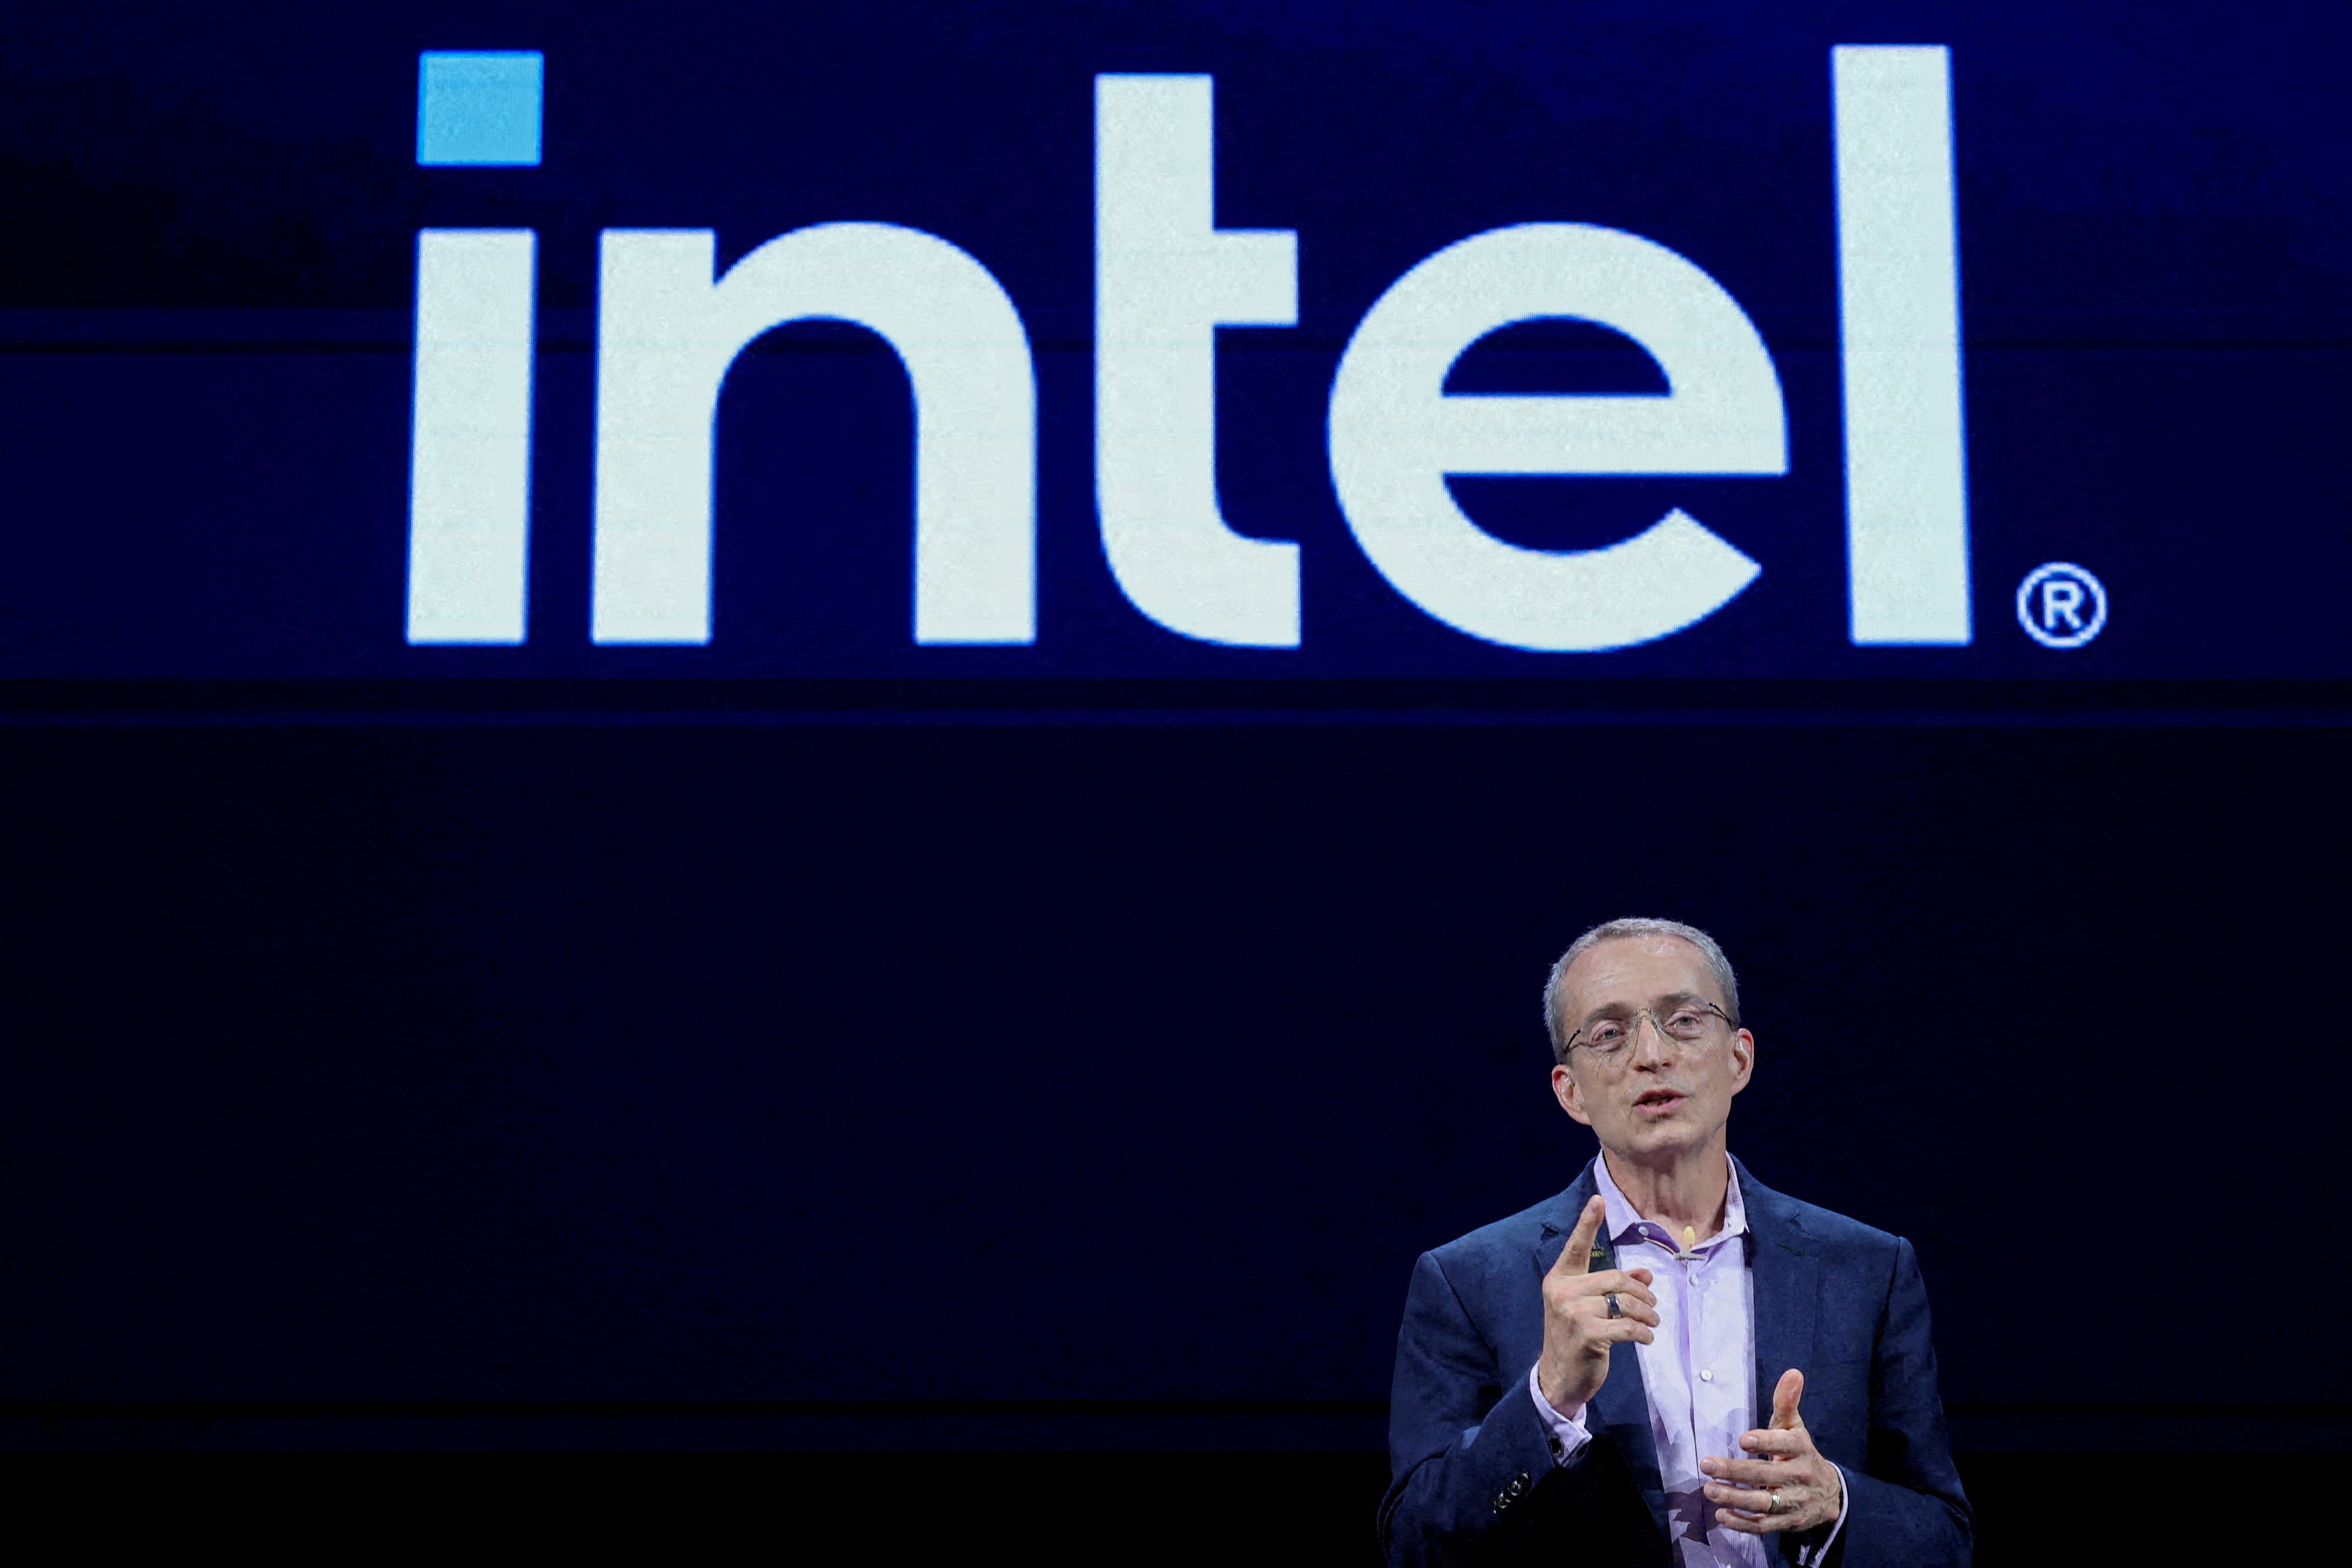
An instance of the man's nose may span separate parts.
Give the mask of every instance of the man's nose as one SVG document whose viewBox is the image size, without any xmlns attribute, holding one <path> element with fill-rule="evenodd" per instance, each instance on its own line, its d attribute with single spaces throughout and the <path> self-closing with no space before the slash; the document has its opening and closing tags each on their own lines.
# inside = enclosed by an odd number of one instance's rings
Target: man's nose
<svg viewBox="0 0 2352 1568">
<path fill-rule="evenodd" d="M 1638 1066 L 1662 1066 L 1670 1054 L 1669 1041 L 1654 1015 L 1644 1009 L 1635 1015 L 1632 1026 L 1631 1052 L 1633 1064 Z"/>
</svg>

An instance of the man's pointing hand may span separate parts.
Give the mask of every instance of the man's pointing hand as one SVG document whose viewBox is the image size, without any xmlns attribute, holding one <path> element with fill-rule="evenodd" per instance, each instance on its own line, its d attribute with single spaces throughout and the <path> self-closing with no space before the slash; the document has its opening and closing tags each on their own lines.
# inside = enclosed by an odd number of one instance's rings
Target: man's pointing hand
<svg viewBox="0 0 2352 1568">
<path fill-rule="evenodd" d="M 1576 1418 L 1606 1380 L 1612 1347 L 1621 1340 L 1652 1343 L 1658 1322 L 1655 1299 L 1648 1288 L 1653 1277 L 1648 1270 L 1588 1271 L 1592 1244 L 1605 1216 L 1605 1200 L 1596 1194 L 1585 1207 L 1560 1255 L 1542 1283 L 1546 1325 L 1537 1379 L 1545 1399 L 1557 1413 Z"/>
</svg>

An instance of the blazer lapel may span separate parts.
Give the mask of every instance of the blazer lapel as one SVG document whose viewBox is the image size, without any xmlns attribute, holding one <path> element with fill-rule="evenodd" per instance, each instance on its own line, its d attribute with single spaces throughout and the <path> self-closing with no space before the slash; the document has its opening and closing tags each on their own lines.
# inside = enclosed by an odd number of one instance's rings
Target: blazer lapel
<svg viewBox="0 0 2352 1568">
<path fill-rule="evenodd" d="M 1752 1243 L 1756 1389 L 1753 1420 L 1757 1427 L 1768 1427 L 1772 1414 L 1772 1395 L 1782 1374 L 1792 1366 L 1802 1371 L 1812 1364 L 1819 1287 L 1819 1261 L 1791 1207 L 1759 1183 L 1741 1166 L 1738 1172 Z"/>
<path fill-rule="evenodd" d="M 1604 1436 L 1612 1440 L 1641 1491 L 1662 1540 L 1668 1536 L 1667 1512 L 1643 1381 L 1635 1344 L 1628 1340 L 1612 1346 L 1608 1377 L 1587 1410 L 1585 1425 L 1597 1439 Z M 1538 1280 L 1555 1264 L 1566 1243 L 1566 1235 L 1598 1188 L 1591 1166 L 1561 1197 L 1563 1210 L 1559 1222 L 1546 1220 L 1534 1259 Z M 1590 1272 L 1604 1271 L 1619 1266 L 1605 1227 L 1596 1238 L 1587 1268 Z"/>
</svg>

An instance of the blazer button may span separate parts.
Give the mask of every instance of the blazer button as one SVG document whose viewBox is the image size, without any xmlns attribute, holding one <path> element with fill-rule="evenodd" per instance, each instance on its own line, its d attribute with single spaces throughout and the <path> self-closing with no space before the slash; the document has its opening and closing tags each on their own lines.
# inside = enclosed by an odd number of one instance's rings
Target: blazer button
<svg viewBox="0 0 2352 1568">
<path fill-rule="evenodd" d="M 1496 1496 L 1493 1506 L 1497 1512 L 1506 1510 L 1527 1492 L 1531 1479 L 1527 1472 L 1519 1472 Z"/>
</svg>

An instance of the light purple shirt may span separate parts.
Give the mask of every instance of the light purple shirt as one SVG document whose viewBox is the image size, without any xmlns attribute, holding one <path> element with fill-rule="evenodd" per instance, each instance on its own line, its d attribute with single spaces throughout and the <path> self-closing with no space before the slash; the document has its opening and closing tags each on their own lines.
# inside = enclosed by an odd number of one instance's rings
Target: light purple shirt
<svg viewBox="0 0 2352 1568">
<path fill-rule="evenodd" d="M 1635 1344 L 1665 1499 L 1671 1549 L 1676 1568 L 1770 1568 L 1767 1539 L 1724 1529 L 1704 1490 L 1707 1481 L 1697 1467 L 1702 1457 L 1749 1458 L 1738 1445 L 1739 1437 L 1761 1425 L 1752 1408 L 1755 1383 L 1753 1280 L 1747 1258 L 1745 1209 L 1736 1168 L 1728 1175 L 1724 1225 L 1716 1234 L 1685 1249 L 1664 1225 L 1643 1218 L 1614 1182 L 1602 1157 L 1593 1166 L 1619 1269 L 1650 1269 L 1660 1322 L 1653 1344 Z M 1565 1416 L 1548 1405 L 1532 1367 L 1528 1385 L 1538 1416 L 1553 1438 L 1558 1463 L 1568 1464 L 1591 1439 L 1580 1409 Z M 1801 1563 L 1818 1563 L 1843 1529 L 1843 1499 L 1839 1519 L 1818 1548 L 1801 1552 Z"/>
</svg>

